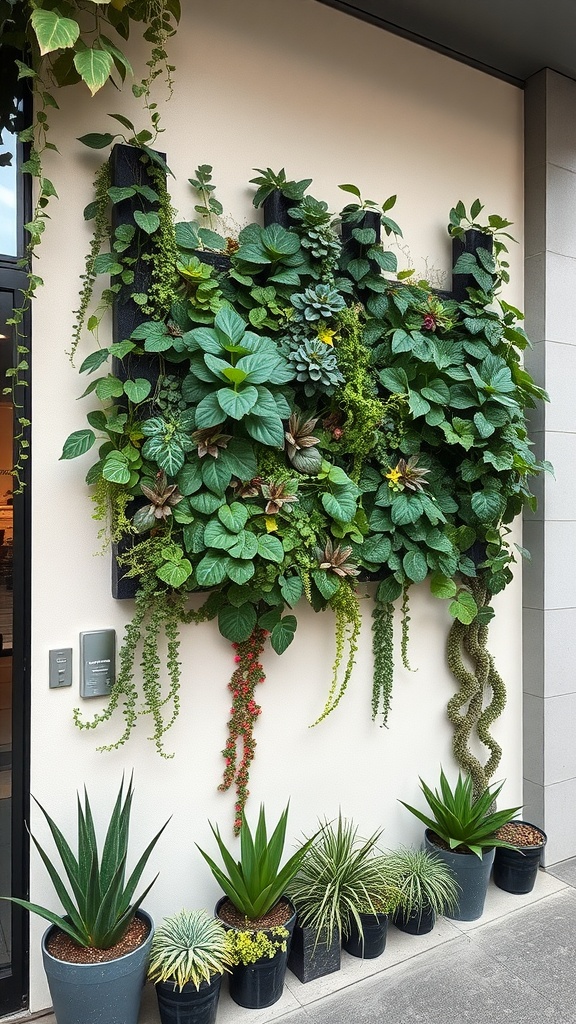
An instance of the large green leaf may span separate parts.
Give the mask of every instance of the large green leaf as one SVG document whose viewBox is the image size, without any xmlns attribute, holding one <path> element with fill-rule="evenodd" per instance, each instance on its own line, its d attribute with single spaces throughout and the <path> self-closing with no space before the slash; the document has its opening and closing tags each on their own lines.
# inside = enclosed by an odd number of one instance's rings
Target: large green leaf
<svg viewBox="0 0 576 1024">
<path fill-rule="evenodd" d="M 271 534 L 264 534 L 258 537 L 258 553 L 264 559 L 278 563 L 282 562 L 284 558 L 284 549 L 281 541 L 276 537 Z"/>
<path fill-rule="evenodd" d="M 312 573 L 313 581 L 324 598 L 328 601 L 338 591 L 340 584 L 339 578 L 335 574 L 319 569 Z"/>
<path fill-rule="evenodd" d="M 475 514 L 482 523 L 491 523 L 497 521 L 503 513 L 505 506 L 505 500 L 503 496 L 500 492 L 493 490 L 488 489 L 474 493 L 471 499 L 471 506 Z"/>
<path fill-rule="evenodd" d="M 196 408 L 195 416 L 197 429 L 203 429 L 219 425 L 225 421 L 226 415 L 218 401 L 216 394 L 211 393 L 201 400 Z"/>
<path fill-rule="evenodd" d="M 217 519 L 212 519 L 206 525 L 204 535 L 204 542 L 207 547 L 213 547 L 221 550 L 228 551 L 233 545 L 237 543 L 237 535 L 231 532 Z"/>
<path fill-rule="evenodd" d="M 457 591 L 457 587 L 454 580 L 447 577 L 440 573 L 436 572 L 432 576 L 430 580 L 430 589 L 432 594 L 436 597 L 442 599 L 449 599 L 454 597 Z"/>
<path fill-rule="evenodd" d="M 93 431 L 89 429 L 83 429 L 72 433 L 65 441 L 60 459 L 65 460 L 75 458 L 82 455 L 89 450 L 94 444 L 96 439 Z"/>
<path fill-rule="evenodd" d="M 465 625 L 469 625 L 473 621 L 477 614 L 477 606 L 472 594 L 466 591 L 460 591 L 455 599 L 450 603 L 449 608 L 450 614 Z"/>
<path fill-rule="evenodd" d="M 232 558 L 239 559 L 245 559 L 252 560 L 258 552 L 258 537 L 253 533 L 243 529 L 236 537 L 236 541 L 230 549 L 229 553 Z"/>
<path fill-rule="evenodd" d="M 226 461 L 221 458 L 214 458 L 207 456 L 202 461 L 202 479 L 205 485 L 217 495 L 223 495 L 230 482 L 232 473 Z"/>
<path fill-rule="evenodd" d="M 265 445 L 278 448 L 283 446 L 284 442 L 284 427 L 279 415 L 275 412 L 274 416 L 261 417 L 250 414 L 242 421 L 247 431 L 253 439 Z"/>
<path fill-rule="evenodd" d="M 256 610 L 252 604 L 246 603 L 237 608 L 227 604 L 218 611 L 218 624 L 220 632 L 224 637 L 234 643 L 239 643 L 248 639 L 256 625 L 257 619 Z"/>
<path fill-rule="evenodd" d="M 294 605 L 301 599 L 303 592 L 303 582 L 301 577 L 299 575 L 287 577 L 280 577 L 280 587 L 283 600 L 290 606 Z"/>
<path fill-rule="evenodd" d="M 143 378 L 137 378 L 134 380 L 129 380 L 124 383 L 124 392 L 133 404 L 137 404 L 143 401 L 149 396 L 151 389 L 151 383 L 147 380 Z"/>
<path fill-rule="evenodd" d="M 282 654 L 293 641 L 297 625 L 297 621 L 294 615 L 285 615 L 273 628 L 271 632 L 270 641 L 272 647 L 278 655 Z"/>
<path fill-rule="evenodd" d="M 76 53 L 74 57 L 74 64 L 79 74 L 90 90 L 92 96 L 105 84 L 114 68 L 113 58 L 109 52 L 92 48 L 88 48 Z"/>
<path fill-rule="evenodd" d="M 231 417 L 236 420 L 242 420 L 254 407 L 258 399 L 258 392 L 255 386 L 249 385 L 238 391 L 229 388 L 220 388 L 217 393 L 217 400 L 220 407 L 226 415 Z"/>
<path fill-rule="evenodd" d="M 162 580 L 175 589 L 179 587 L 188 579 L 192 572 L 192 565 L 188 559 L 183 558 L 177 562 L 168 561 L 162 564 L 156 571 L 156 575 Z"/>
<path fill-rule="evenodd" d="M 351 522 L 356 512 L 356 492 L 354 487 L 343 486 L 335 485 L 331 492 L 326 492 L 321 495 L 322 504 L 326 512 L 335 520 L 346 523 Z"/>
<path fill-rule="evenodd" d="M 247 507 L 239 502 L 233 502 L 232 505 L 224 505 L 219 508 L 218 513 L 218 517 L 223 525 L 231 532 L 237 534 L 243 530 L 248 518 L 248 512 Z"/>
<path fill-rule="evenodd" d="M 160 225 L 160 219 L 157 213 L 152 211 L 144 212 L 137 210 L 134 213 L 134 219 L 136 223 L 146 234 L 150 235 L 156 232 Z"/>
<path fill-rule="evenodd" d="M 250 560 L 240 560 L 229 556 L 227 564 L 227 573 L 230 579 L 240 586 L 244 585 L 254 576 L 255 570 L 254 563 Z"/>
<path fill-rule="evenodd" d="M 199 585 L 203 587 L 209 587 L 218 585 L 224 580 L 227 574 L 227 558 L 210 550 L 200 561 L 196 569 L 196 578 Z"/>
<path fill-rule="evenodd" d="M 410 495 L 405 492 L 401 492 L 394 495 L 391 508 L 391 512 L 392 520 L 395 525 L 405 525 L 416 522 L 422 514 L 422 503 L 418 494 L 413 494 Z"/>
<path fill-rule="evenodd" d="M 404 555 L 403 562 L 403 567 L 407 577 L 414 583 L 419 583 L 423 581 L 428 574 L 428 567 L 425 555 L 420 550 L 410 550 Z"/>
<path fill-rule="evenodd" d="M 222 341 L 226 341 L 236 346 L 241 340 L 246 329 L 246 323 L 236 311 L 229 307 L 222 307 L 218 312 L 215 318 L 214 325 L 217 330 L 223 337 Z"/>
<path fill-rule="evenodd" d="M 37 8 L 31 12 L 30 20 L 37 39 L 41 55 L 44 55 L 58 49 L 72 48 L 80 35 L 80 29 L 78 24 L 75 20 L 63 17 L 54 11 Z"/>
</svg>

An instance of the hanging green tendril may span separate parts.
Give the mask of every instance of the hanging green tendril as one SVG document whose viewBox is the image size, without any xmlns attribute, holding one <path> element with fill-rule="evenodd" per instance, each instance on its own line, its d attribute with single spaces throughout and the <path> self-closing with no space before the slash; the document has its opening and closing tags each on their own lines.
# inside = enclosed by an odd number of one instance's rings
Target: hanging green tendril
<svg viewBox="0 0 576 1024">
<path fill-rule="evenodd" d="M 90 206 L 94 227 L 89 251 L 86 257 L 84 273 L 80 277 L 82 284 L 78 309 L 74 311 L 75 320 L 72 332 L 72 342 L 68 355 L 72 365 L 78 347 L 92 296 L 97 275 L 95 268 L 96 261 L 101 252 L 103 245 L 110 235 L 109 217 L 108 213 L 110 200 L 108 193 L 111 183 L 111 174 L 108 160 L 98 169 L 94 181 L 94 200 Z"/>
<path fill-rule="evenodd" d="M 381 727 L 387 726 L 390 709 L 393 684 L 393 672 L 394 668 L 393 629 L 394 609 L 393 604 L 376 600 L 373 612 L 372 640 L 374 667 L 372 693 L 372 720 L 375 721 L 378 715 L 381 715 Z"/>
<path fill-rule="evenodd" d="M 409 626 L 411 619 L 409 612 L 409 586 L 405 585 L 403 589 L 401 611 L 401 657 L 403 666 L 409 671 L 416 671 L 411 668 L 408 657 L 409 635 Z"/>
<path fill-rule="evenodd" d="M 355 591 L 348 581 L 342 579 L 338 590 L 328 602 L 334 611 L 336 620 L 335 625 L 336 652 L 333 667 L 333 673 L 329 693 L 323 711 L 312 725 L 317 725 L 329 715 L 337 706 L 344 695 L 348 685 L 354 665 L 355 657 L 358 647 L 358 640 L 361 628 L 361 616 L 358 597 Z M 345 669 L 341 681 L 339 681 L 339 671 L 345 655 L 346 645 L 348 649 Z"/>
</svg>

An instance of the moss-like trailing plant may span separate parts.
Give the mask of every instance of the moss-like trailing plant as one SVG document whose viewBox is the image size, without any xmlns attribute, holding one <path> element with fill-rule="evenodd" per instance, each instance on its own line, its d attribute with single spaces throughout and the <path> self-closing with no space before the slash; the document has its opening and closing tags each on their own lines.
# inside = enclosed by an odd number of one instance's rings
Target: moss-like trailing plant
<svg viewBox="0 0 576 1024">
<path fill-rule="evenodd" d="M 407 669 L 410 587 L 428 580 L 433 595 L 446 601 L 455 622 L 449 639 L 449 664 L 461 688 L 449 706 L 458 758 L 482 790 L 498 763 L 499 751 L 489 729 L 504 703 L 504 688 L 485 646 L 492 599 L 512 578 L 508 523 L 532 500 L 529 477 L 542 471 L 527 438 L 525 410 L 545 396 L 522 367 L 522 351 L 528 343 L 517 311 L 498 295 L 507 275 L 504 219 L 491 216 L 475 251 L 459 254 L 454 270 L 469 282 L 464 301 L 445 297 L 400 270 L 379 237 L 401 233 L 390 217 L 394 196 L 378 208 L 353 186 L 343 187 L 356 198 L 334 222 L 324 203 L 306 194 L 310 181 L 289 182 L 284 172 L 260 171 L 256 206 L 280 189 L 288 226 L 248 224 L 234 247 L 213 229 L 221 213 L 209 165 L 200 165 L 190 182 L 200 199 L 194 210 L 202 219 L 175 223 L 161 168 L 144 151 L 131 186 L 106 188 L 111 208 L 129 199 L 132 211 L 110 237 L 110 253 L 91 251 L 86 280 L 91 288 L 97 274 L 112 275 L 107 296 L 138 310 L 131 336 L 100 346 L 85 358 L 80 371 L 94 378 L 84 394 L 95 394 L 103 406 L 88 414 L 89 428 L 76 431 L 64 443 L 63 458 L 79 457 L 98 445 L 98 457 L 86 474 L 98 497 L 97 514 L 108 496 L 111 534 L 120 544 L 124 568 L 139 581 L 135 618 L 126 635 L 119 678 L 105 710 L 83 726 L 93 726 L 123 709 L 125 742 L 140 713 L 150 717 L 158 750 L 178 710 L 178 628 L 187 621 L 216 617 L 221 634 L 233 644 L 232 702 L 222 788 L 236 787 L 235 828 L 240 828 L 260 711 L 254 689 L 264 680 L 263 655 L 268 644 L 280 655 L 292 641 L 298 624 L 294 609 L 304 596 L 316 611 L 331 609 L 335 618 L 336 658 L 327 697 L 316 724 L 336 710 L 350 682 L 360 631 L 359 579 L 379 578 L 373 627 L 374 662 L 373 717 L 388 721 L 393 675 L 393 604 L 401 600 L 400 658 Z M 161 688 L 158 643 L 163 633 L 169 641 L 169 680 Z M 459 203 L 450 214 L 452 234 L 463 237 L 469 215 Z M 469 741 L 474 731 L 491 753 L 485 767 L 470 751 Z M 211 591 L 200 613 L 187 611 L 188 594 Z M 135 663 L 142 658 L 143 700 L 139 701 Z M 105 223 L 103 184 L 99 184 L 98 225 Z M 482 206 L 474 203 L 469 218 L 476 225 Z M 464 649 L 475 671 L 461 660 Z"/>
</svg>

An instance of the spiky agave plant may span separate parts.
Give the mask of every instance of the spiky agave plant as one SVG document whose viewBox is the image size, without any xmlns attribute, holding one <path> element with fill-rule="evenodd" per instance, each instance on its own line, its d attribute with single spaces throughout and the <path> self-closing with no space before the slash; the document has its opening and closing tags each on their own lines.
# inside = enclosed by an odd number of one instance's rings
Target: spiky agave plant
<svg viewBox="0 0 576 1024">
<path fill-rule="evenodd" d="M 65 912 L 63 917 L 45 908 L 15 897 L 3 897 L 42 917 L 58 927 L 81 946 L 108 950 L 123 938 L 142 902 L 156 880 L 157 876 L 136 899 L 134 895 L 149 857 L 168 821 L 164 825 L 148 845 L 127 881 L 125 877 L 133 790 L 131 777 L 125 796 L 123 779 L 108 826 L 101 857 L 99 855 L 92 813 L 87 793 L 84 789 L 84 808 L 78 795 L 77 809 L 78 823 L 78 856 L 74 855 L 63 834 L 42 806 L 36 801 L 48 824 L 70 885 L 70 892 L 61 878 L 61 871 L 56 868 L 35 837 L 31 837 L 43 861 Z"/>
</svg>

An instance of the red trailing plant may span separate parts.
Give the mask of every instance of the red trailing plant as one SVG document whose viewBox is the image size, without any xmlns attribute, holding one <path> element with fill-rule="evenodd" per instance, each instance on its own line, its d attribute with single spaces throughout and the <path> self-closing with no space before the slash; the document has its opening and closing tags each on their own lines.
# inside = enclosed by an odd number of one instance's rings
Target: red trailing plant
<svg viewBox="0 0 576 1024">
<path fill-rule="evenodd" d="M 261 712 L 261 708 L 255 701 L 254 696 L 256 684 L 264 682 L 265 676 L 260 658 L 263 651 L 268 633 L 265 629 L 255 628 L 248 639 L 234 644 L 236 666 L 228 686 L 233 698 L 228 725 L 228 741 L 222 752 L 225 759 L 225 767 L 222 781 L 218 790 L 225 791 L 235 784 L 237 797 L 235 805 L 234 830 L 235 835 L 239 834 L 242 822 L 242 815 L 249 793 L 248 787 L 250 766 L 255 754 L 256 742 L 253 736 L 253 727 Z M 242 740 L 242 756 L 239 763 L 238 740 Z"/>
</svg>

